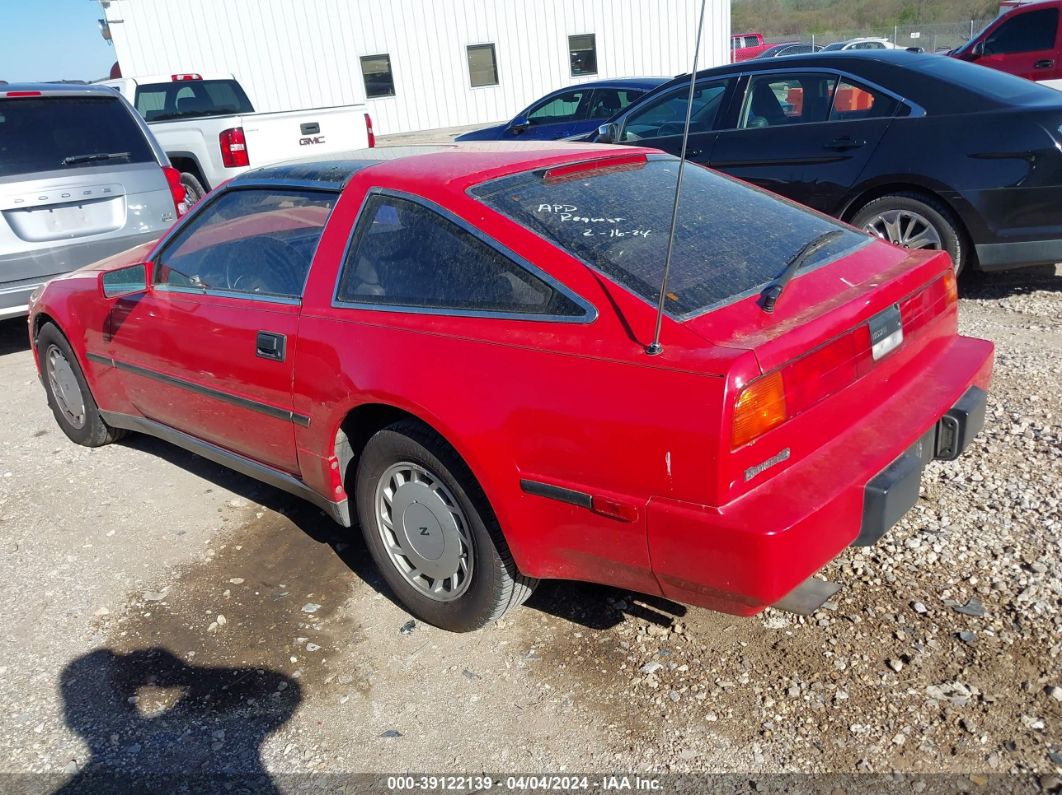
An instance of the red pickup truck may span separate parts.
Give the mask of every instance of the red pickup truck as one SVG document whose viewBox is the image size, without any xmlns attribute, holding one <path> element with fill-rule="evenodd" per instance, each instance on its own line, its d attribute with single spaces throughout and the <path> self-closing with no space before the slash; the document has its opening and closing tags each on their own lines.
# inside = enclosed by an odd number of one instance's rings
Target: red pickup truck
<svg viewBox="0 0 1062 795">
<path fill-rule="evenodd" d="M 1039 0 L 1018 5 L 1003 5 L 999 16 L 966 44 L 949 54 L 955 57 L 1022 77 L 1062 90 L 1062 0 Z"/>
<path fill-rule="evenodd" d="M 731 35 L 731 42 L 732 62 L 736 63 L 752 59 L 774 46 L 769 43 L 765 43 L 763 35 L 759 33 L 744 33 Z"/>
</svg>

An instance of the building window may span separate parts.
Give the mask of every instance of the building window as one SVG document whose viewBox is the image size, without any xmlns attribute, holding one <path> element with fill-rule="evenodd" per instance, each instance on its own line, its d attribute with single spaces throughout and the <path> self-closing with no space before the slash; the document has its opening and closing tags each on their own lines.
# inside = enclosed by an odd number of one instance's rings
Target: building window
<svg viewBox="0 0 1062 795">
<path fill-rule="evenodd" d="M 471 87 L 479 87 L 495 85 L 499 84 L 495 50 L 495 44 L 485 44 L 467 46 L 467 53 L 470 81 Z"/>
<path fill-rule="evenodd" d="M 367 98 L 375 98 L 395 96 L 395 89 L 389 54 L 380 54 L 378 55 L 364 56 L 360 59 L 366 93 Z"/>
<path fill-rule="evenodd" d="M 571 76 L 593 75 L 598 73 L 596 54 L 596 39 L 594 34 L 569 36 Z"/>
</svg>

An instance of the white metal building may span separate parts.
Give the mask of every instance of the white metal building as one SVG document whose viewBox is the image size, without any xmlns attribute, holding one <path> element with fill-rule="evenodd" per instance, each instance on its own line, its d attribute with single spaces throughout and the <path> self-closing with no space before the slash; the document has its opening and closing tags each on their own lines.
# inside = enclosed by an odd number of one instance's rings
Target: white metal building
<svg viewBox="0 0 1062 795">
<path fill-rule="evenodd" d="M 257 111 L 281 111 L 367 101 L 378 135 L 499 121 L 511 117 L 534 99 L 557 88 L 593 79 L 676 74 L 690 71 L 700 0 L 179 0 L 100 0 L 123 76 L 201 72 L 232 72 L 244 86 Z M 730 0 L 709 0 L 700 63 L 704 67 L 726 63 L 729 57 Z"/>
</svg>

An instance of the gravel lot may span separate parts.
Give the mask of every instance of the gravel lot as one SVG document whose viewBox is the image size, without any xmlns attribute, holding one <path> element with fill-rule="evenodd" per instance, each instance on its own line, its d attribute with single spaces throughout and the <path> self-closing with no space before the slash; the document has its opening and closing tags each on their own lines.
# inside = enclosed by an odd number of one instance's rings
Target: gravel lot
<svg viewBox="0 0 1062 795">
<path fill-rule="evenodd" d="M 343 533 L 312 507 L 154 440 L 138 438 L 92 452 L 69 444 L 47 411 L 20 321 L 0 323 L 0 612 L 0 772 L 53 776 L 6 780 L 25 788 L 84 787 L 100 764 L 134 771 L 269 773 L 283 789 L 286 775 L 312 772 L 477 771 L 808 772 L 954 772 L 978 787 L 993 773 L 1024 773 L 1033 786 L 1054 787 L 1062 774 L 1062 470 L 1062 269 L 1041 269 L 987 278 L 965 287 L 962 331 L 996 341 L 999 354 L 987 429 L 960 463 L 929 466 L 919 506 L 874 548 L 845 552 L 824 574 L 845 587 L 827 607 L 806 620 L 772 610 L 755 619 L 738 619 L 608 588 L 547 582 L 527 606 L 490 629 L 463 637 L 416 625 L 384 593 L 356 533 Z"/>
</svg>

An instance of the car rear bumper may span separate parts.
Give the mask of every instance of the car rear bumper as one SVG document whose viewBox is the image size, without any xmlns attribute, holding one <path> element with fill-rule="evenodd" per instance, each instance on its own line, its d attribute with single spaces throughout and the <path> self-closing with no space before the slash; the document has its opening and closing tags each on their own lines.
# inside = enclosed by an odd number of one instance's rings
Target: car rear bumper
<svg viewBox="0 0 1062 795">
<path fill-rule="evenodd" d="M 998 271 L 1016 268 L 1050 264 L 1062 263 L 1062 238 L 1057 239 L 975 245 L 980 268 L 985 271 Z"/>
<path fill-rule="evenodd" d="M 966 449 L 983 427 L 987 405 L 987 392 L 976 386 L 971 386 L 960 400 L 914 445 L 870 481 L 864 491 L 863 517 L 859 535 L 853 542 L 853 546 L 872 546 L 914 506 L 919 496 L 922 472 L 926 464 L 932 460 L 955 461 Z"/>
<path fill-rule="evenodd" d="M 813 453 L 755 490 L 722 507 L 710 507 L 653 498 L 647 511 L 651 563 L 665 597 L 738 615 L 752 615 L 781 601 L 852 543 L 873 544 L 916 503 L 924 464 L 936 458 L 951 460 L 966 450 L 983 423 L 994 346 L 982 340 L 957 337 L 930 373 L 895 393 L 867 422 L 838 436 L 838 441 Z"/>
</svg>

